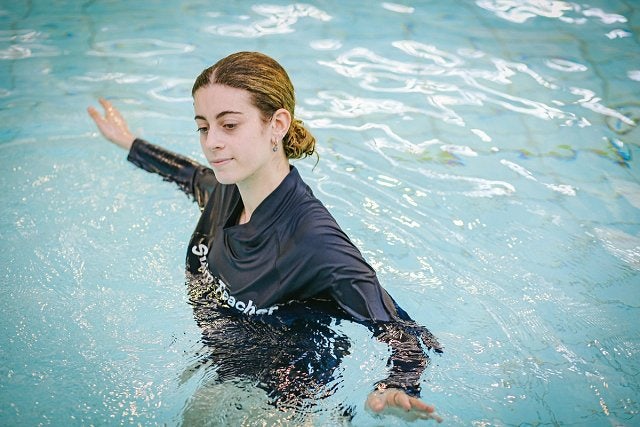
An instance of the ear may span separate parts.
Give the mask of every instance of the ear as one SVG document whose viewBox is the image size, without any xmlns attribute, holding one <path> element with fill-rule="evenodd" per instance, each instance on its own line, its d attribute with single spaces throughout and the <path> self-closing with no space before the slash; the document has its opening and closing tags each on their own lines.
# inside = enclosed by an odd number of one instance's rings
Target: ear
<svg viewBox="0 0 640 427">
<path fill-rule="evenodd" d="M 286 109 L 282 108 L 276 111 L 273 115 L 271 121 L 272 128 L 273 134 L 278 136 L 280 141 L 282 139 L 289 129 L 292 120 L 291 115 Z"/>
</svg>

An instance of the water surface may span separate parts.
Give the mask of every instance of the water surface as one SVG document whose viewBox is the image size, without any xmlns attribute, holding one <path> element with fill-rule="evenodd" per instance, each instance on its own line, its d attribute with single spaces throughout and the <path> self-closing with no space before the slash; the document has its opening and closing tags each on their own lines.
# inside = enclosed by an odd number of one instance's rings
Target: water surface
<svg viewBox="0 0 640 427">
<path fill-rule="evenodd" d="M 205 346 L 184 289 L 184 248 L 198 216 L 197 206 L 170 185 L 127 164 L 124 153 L 101 140 L 84 109 L 106 95 L 123 111 L 136 135 L 201 160 L 189 94 L 194 76 L 221 57 L 238 50 L 262 50 L 286 66 L 297 89 L 298 113 L 318 138 L 320 159 L 296 162 L 301 173 L 377 270 L 382 283 L 407 312 L 437 335 L 446 349 L 423 374 L 423 398 L 435 404 L 449 425 L 637 425 L 640 407 L 638 374 L 640 283 L 640 182 L 638 172 L 640 74 L 637 7 L 633 2 L 596 0 L 591 2 L 477 0 L 451 3 L 427 1 L 401 3 L 318 1 L 308 3 L 184 2 L 34 1 L 0 7 L 0 220 L 1 258 L 0 421 L 1 425 L 242 424 L 339 424 L 336 408 L 355 407 L 354 425 L 404 425 L 399 421 L 375 419 L 361 408 L 372 384 L 385 376 L 386 349 L 358 324 L 343 323 L 333 327 L 351 340 L 351 354 L 343 360 L 332 394 L 301 415 L 274 410 L 264 393 L 243 381 L 215 383 L 215 370 L 198 363 Z"/>
</svg>

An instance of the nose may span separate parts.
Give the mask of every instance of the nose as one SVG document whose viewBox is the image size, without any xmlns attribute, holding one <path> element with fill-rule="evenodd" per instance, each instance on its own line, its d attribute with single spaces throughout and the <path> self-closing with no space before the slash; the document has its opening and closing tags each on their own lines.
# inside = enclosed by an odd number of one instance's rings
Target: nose
<svg viewBox="0 0 640 427">
<path fill-rule="evenodd" d="M 214 133 L 212 129 L 209 129 L 204 136 L 204 146 L 209 150 L 213 151 L 217 149 L 223 148 L 223 144 L 220 137 Z"/>
</svg>

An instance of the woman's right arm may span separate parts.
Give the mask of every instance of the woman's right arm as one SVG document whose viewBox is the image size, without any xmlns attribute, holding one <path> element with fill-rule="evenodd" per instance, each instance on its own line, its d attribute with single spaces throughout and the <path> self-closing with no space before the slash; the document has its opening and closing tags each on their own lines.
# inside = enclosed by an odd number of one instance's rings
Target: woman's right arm
<svg viewBox="0 0 640 427">
<path fill-rule="evenodd" d="M 105 111 L 104 117 L 95 108 L 89 107 L 88 112 L 102 134 L 107 140 L 124 149 L 128 150 L 128 160 L 146 171 L 158 174 L 166 180 L 174 182 L 187 194 L 193 196 L 198 205 L 203 208 L 217 183 L 213 171 L 190 159 L 135 137 L 129 130 L 127 123 L 118 110 L 108 101 L 100 98 L 100 103 Z"/>
<path fill-rule="evenodd" d="M 104 117 L 93 107 L 88 107 L 87 111 L 96 124 L 98 128 L 104 137 L 111 142 L 129 151 L 135 139 L 135 138 L 128 128 L 128 125 L 120 113 L 110 102 L 103 98 L 98 99 L 105 111 Z"/>
</svg>

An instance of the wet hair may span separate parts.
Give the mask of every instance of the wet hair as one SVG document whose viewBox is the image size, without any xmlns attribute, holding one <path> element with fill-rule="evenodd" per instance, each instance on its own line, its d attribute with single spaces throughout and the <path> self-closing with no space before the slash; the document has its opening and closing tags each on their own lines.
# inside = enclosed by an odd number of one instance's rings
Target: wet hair
<svg viewBox="0 0 640 427">
<path fill-rule="evenodd" d="M 306 157 L 314 153 L 315 149 L 315 138 L 305 127 L 303 123 L 294 117 L 295 103 L 294 89 L 288 75 L 282 66 L 272 58 L 259 52 L 238 52 L 225 57 L 210 67 L 205 69 L 195 80 L 192 90 L 192 97 L 200 88 L 213 84 L 219 84 L 248 91 L 252 95 L 254 104 L 260 111 L 265 122 L 271 119 L 276 111 L 281 108 L 287 109 L 291 116 L 291 124 L 283 139 L 283 149 L 288 159 L 298 159 Z"/>
</svg>

